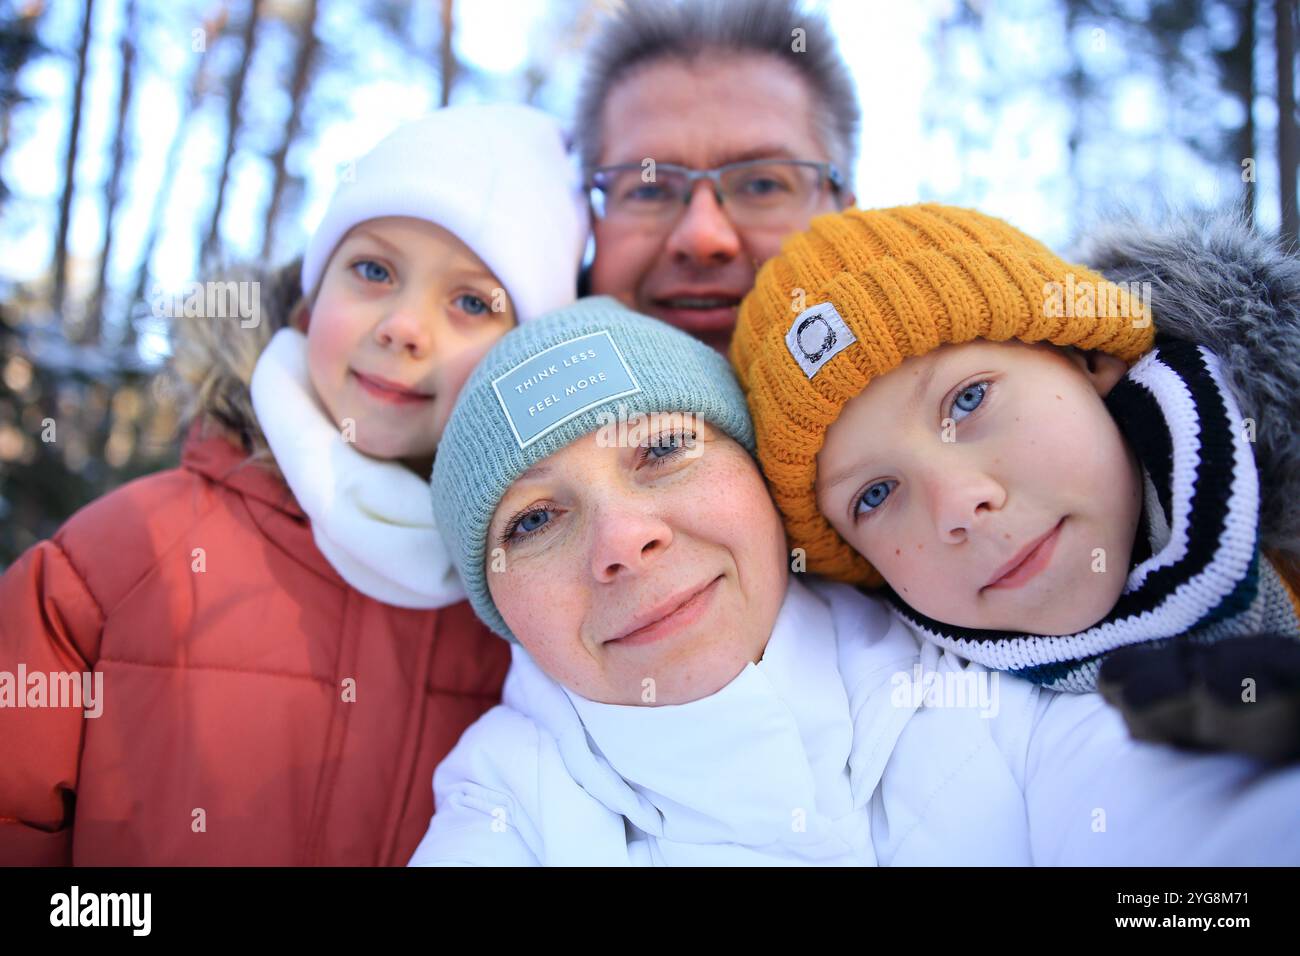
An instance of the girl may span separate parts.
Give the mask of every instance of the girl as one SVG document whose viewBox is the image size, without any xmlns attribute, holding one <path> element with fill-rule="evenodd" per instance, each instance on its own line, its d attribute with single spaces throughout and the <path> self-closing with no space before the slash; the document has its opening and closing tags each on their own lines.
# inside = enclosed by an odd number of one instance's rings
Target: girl
<svg viewBox="0 0 1300 956">
<path fill-rule="evenodd" d="M 433 813 L 428 776 L 465 727 L 497 700 L 508 656 L 472 615 L 432 518 L 425 480 L 455 394 L 474 363 L 511 326 L 570 300 L 585 233 L 558 127 L 544 115 L 522 106 L 453 107 L 401 128 L 348 170 L 305 254 L 301 287 L 308 296 L 285 316 L 298 288 L 284 272 L 253 292 L 271 307 L 250 324 L 206 315 L 183 332 L 174 367 L 193 392 L 194 416 L 179 468 L 136 481 L 91 504 L 11 566 L 0 583 L 0 863 L 91 865 L 270 864 L 380 865 L 406 862 Z M 36 691 L 59 683 L 97 689 L 94 708 Z"/>
</svg>

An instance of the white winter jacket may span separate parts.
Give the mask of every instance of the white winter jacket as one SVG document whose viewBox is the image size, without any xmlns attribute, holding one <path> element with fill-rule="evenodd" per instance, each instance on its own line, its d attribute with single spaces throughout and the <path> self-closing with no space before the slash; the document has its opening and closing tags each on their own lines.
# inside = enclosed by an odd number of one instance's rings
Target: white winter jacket
<svg viewBox="0 0 1300 956">
<path fill-rule="evenodd" d="M 593 703 L 553 682 L 517 645 L 501 703 L 472 725 L 434 774 L 436 813 L 411 865 L 761 865 L 1300 864 L 1300 768 L 1273 770 L 1242 757 L 1195 755 L 1130 740 L 1119 716 L 1098 695 L 1062 695 L 962 660 L 918 638 L 881 602 L 844 585 L 792 577 L 764 657 L 707 698 L 680 705 L 630 706 Z"/>
</svg>

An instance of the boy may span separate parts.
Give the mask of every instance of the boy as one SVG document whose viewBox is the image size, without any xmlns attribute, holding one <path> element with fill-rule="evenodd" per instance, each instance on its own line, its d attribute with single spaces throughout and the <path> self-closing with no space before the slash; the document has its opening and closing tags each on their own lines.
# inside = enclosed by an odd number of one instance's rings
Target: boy
<svg viewBox="0 0 1300 956">
<path fill-rule="evenodd" d="M 969 659 L 1063 691 L 1100 690 L 1124 708 L 1134 734 L 1146 738 L 1285 758 L 1300 750 L 1300 646 L 1295 590 L 1279 572 L 1295 555 L 1260 554 L 1259 498 L 1286 494 L 1282 487 L 1259 486 L 1251 423 L 1244 418 L 1219 357 L 1195 341 L 1195 326 L 1182 322 L 1183 339 L 1158 339 L 1139 287 L 1114 285 L 1095 272 L 1070 265 L 1006 223 L 970 210 L 923 205 L 822 216 L 766 266 L 741 309 L 731 355 L 755 419 L 760 459 L 795 548 L 806 549 L 808 570 L 860 585 L 887 585 L 897 611 L 919 634 Z M 1259 441 L 1280 441 L 1276 421 L 1263 423 Z"/>
</svg>

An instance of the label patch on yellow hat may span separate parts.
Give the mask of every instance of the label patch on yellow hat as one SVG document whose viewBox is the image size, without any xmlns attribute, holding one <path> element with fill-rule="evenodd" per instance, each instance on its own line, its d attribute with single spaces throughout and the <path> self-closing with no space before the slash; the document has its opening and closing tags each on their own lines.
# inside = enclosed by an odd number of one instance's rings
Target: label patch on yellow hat
<svg viewBox="0 0 1300 956">
<path fill-rule="evenodd" d="M 795 318 L 785 338 L 787 347 L 807 378 L 812 379 L 836 354 L 857 340 L 833 305 L 826 302 L 807 308 Z"/>
</svg>

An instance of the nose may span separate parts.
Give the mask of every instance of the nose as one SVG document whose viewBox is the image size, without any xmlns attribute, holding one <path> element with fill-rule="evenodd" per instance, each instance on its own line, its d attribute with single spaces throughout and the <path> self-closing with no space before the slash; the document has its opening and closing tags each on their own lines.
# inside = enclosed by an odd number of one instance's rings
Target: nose
<svg viewBox="0 0 1300 956">
<path fill-rule="evenodd" d="M 408 352 L 413 358 L 423 358 L 431 354 L 435 347 L 438 328 L 439 313 L 436 304 L 409 292 L 397 298 L 375 327 L 374 332 L 375 341 L 384 349 Z"/>
<path fill-rule="evenodd" d="M 948 467 L 937 469 L 930 477 L 927 490 L 936 531 L 940 540 L 946 543 L 959 543 L 984 524 L 991 515 L 1001 510 L 1006 501 L 1006 490 L 999 481 L 982 469 L 966 467 L 952 467 L 950 462 Z"/>
<path fill-rule="evenodd" d="M 591 571 L 594 578 L 601 583 L 614 582 L 618 577 L 641 572 L 666 552 L 673 539 L 672 529 L 647 507 L 647 503 L 634 494 L 630 495 L 624 489 L 619 500 L 609 502 L 594 510 L 593 544 L 591 554 Z"/>
<path fill-rule="evenodd" d="M 741 239 L 734 226 L 718 202 L 712 184 L 706 180 L 696 183 L 689 202 L 667 238 L 666 247 L 674 260 L 682 263 L 707 266 L 725 264 L 740 254 L 742 247 Z"/>
</svg>

